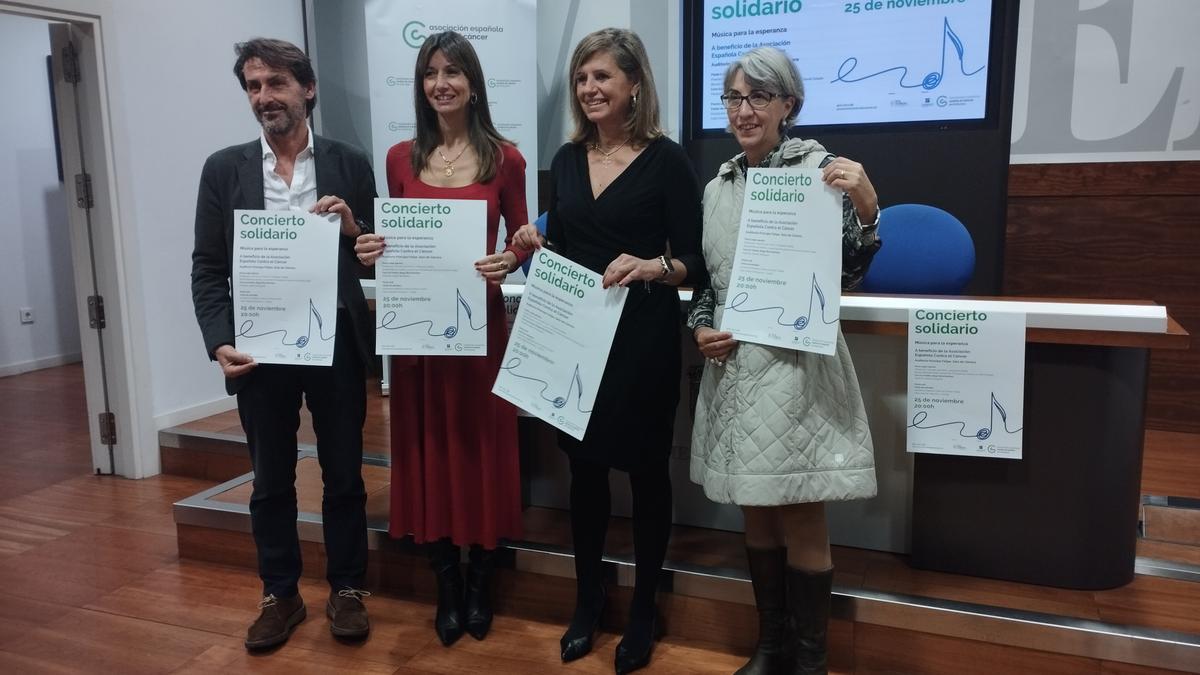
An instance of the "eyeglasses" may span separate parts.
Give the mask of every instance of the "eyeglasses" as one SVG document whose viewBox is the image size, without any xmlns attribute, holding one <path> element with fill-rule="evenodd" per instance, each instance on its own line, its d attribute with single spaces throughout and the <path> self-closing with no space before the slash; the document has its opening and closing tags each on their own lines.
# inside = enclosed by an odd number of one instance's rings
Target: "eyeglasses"
<svg viewBox="0 0 1200 675">
<path fill-rule="evenodd" d="M 735 92 L 721 95 L 720 98 L 724 106 L 731 111 L 739 110 L 743 101 L 747 101 L 752 109 L 763 110 L 779 95 L 771 92 L 756 90 L 751 92 L 747 97 Z"/>
</svg>

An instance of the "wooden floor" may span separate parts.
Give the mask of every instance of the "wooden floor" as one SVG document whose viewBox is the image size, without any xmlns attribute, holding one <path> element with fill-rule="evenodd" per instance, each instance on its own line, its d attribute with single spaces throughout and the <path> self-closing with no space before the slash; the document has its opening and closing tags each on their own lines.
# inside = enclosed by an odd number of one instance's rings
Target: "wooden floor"
<svg viewBox="0 0 1200 675">
<path fill-rule="evenodd" d="M 1158 577 L 1138 575 L 1132 583 L 1117 589 L 1098 591 L 1078 591 L 914 569 L 908 565 L 904 555 L 834 546 L 835 581 L 840 587 L 929 597 L 1113 623 L 1177 631 L 1200 635 L 1200 583 Z M 743 537 L 739 534 L 694 527 L 674 526 L 667 561 L 695 566 L 745 570 Z M 565 512 L 534 507 L 524 510 L 525 539 L 570 550 L 569 518 Z M 320 514 L 321 492 L 320 468 L 315 458 L 304 458 L 297 466 L 297 495 L 300 511 Z M 389 476 L 387 467 L 363 467 L 368 494 L 368 515 L 373 521 L 387 522 Z M 607 554 L 631 560 L 633 553 L 632 527 L 628 519 L 614 518 L 606 544 Z M 248 505 L 252 484 L 246 483 L 214 496 L 215 500 Z"/>
<path fill-rule="evenodd" d="M 367 600 L 373 621 L 372 637 L 361 645 L 343 644 L 330 637 L 323 609 L 327 587 L 306 578 L 300 585 L 310 615 L 284 647 L 268 654 L 249 655 L 241 645 L 246 626 L 254 619 L 260 588 L 256 576 L 243 569 L 178 559 L 172 503 L 212 485 L 198 480 L 166 476 L 137 481 L 92 475 L 87 443 L 81 367 L 70 366 L 0 379 L 0 421 L 7 439 L 0 448 L 0 673 L 82 672 L 127 673 L 231 673 L 244 672 L 313 673 L 370 672 L 415 675 L 423 673 L 531 673 L 547 670 L 609 674 L 617 635 L 602 635 L 592 655 L 568 666 L 560 666 L 556 643 L 563 626 L 499 616 L 488 639 L 479 643 L 467 636 L 451 649 L 443 648 L 432 633 L 432 606 L 395 597 L 377 596 Z M 649 673 L 731 673 L 746 657 L 714 649 L 711 645 L 668 639 L 659 645 Z"/>
</svg>

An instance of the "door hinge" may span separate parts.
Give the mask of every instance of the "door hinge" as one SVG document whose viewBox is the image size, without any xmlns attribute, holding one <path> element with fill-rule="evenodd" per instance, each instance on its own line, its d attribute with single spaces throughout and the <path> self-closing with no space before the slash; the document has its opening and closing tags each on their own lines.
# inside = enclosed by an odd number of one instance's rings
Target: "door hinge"
<svg viewBox="0 0 1200 675">
<path fill-rule="evenodd" d="M 116 445 L 116 431 L 115 414 L 111 412 L 103 412 L 99 414 L 98 424 L 101 438 L 101 443 L 105 445 Z"/>
<path fill-rule="evenodd" d="M 77 84 L 81 81 L 78 54 L 74 44 L 70 42 L 62 49 L 62 64 L 63 78 L 66 83 Z"/>
<path fill-rule="evenodd" d="M 102 329 L 106 328 L 106 323 L 103 296 L 95 295 L 93 296 L 88 296 L 88 306 L 89 324 L 92 329 Z"/>
<path fill-rule="evenodd" d="M 92 181 L 89 173 L 85 173 L 75 174 L 75 185 L 77 201 L 77 207 L 84 209 L 89 209 L 93 208 L 94 204 L 92 188 Z"/>
</svg>

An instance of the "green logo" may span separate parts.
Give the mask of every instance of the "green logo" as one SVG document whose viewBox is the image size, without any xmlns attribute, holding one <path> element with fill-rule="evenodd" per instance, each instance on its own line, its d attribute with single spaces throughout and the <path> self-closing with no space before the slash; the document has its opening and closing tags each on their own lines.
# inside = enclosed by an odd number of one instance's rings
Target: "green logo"
<svg viewBox="0 0 1200 675">
<path fill-rule="evenodd" d="M 415 49 L 420 47 L 428 36 L 424 29 L 426 26 L 422 22 L 416 21 L 410 21 L 402 28 L 402 38 L 407 45 Z"/>
</svg>

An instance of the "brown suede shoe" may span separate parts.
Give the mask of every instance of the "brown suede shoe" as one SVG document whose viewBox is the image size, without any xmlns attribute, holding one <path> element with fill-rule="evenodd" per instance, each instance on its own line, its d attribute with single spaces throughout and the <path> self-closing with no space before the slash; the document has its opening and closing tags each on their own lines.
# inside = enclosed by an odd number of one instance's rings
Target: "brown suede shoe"
<svg viewBox="0 0 1200 675">
<path fill-rule="evenodd" d="M 371 594 L 366 591 L 347 588 L 337 591 L 331 591 L 326 608 L 326 613 L 330 621 L 330 631 L 334 636 L 349 639 L 363 639 L 367 637 L 370 627 L 367 612 L 362 600 Z"/>
<path fill-rule="evenodd" d="M 244 644 L 247 649 L 254 650 L 270 648 L 286 642 L 293 629 L 306 618 L 306 608 L 301 596 L 298 594 L 289 598 L 277 598 L 273 595 L 268 595 L 259 603 L 260 615 L 247 631 L 247 636 Z"/>
</svg>

